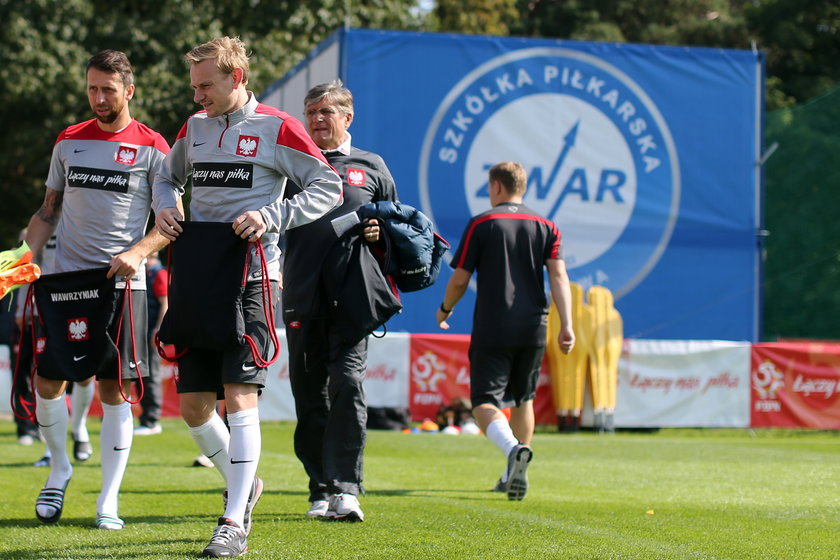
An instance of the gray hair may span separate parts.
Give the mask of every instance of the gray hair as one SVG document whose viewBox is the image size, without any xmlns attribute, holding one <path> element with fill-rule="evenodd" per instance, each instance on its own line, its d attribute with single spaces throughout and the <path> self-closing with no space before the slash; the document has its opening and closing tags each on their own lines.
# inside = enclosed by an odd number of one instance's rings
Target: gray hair
<svg viewBox="0 0 840 560">
<path fill-rule="evenodd" d="M 340 79 L 336 79 L 331 82 L 318 85 L 311 88 L 304 99 L 304 109 L 308 106 L 326 99 L 330 104 L 334 105 L 344 114 L 351 114 L 354 112 L 353 101 L 353 96 L 349 89 L 346 88 Z"/>
</svg>

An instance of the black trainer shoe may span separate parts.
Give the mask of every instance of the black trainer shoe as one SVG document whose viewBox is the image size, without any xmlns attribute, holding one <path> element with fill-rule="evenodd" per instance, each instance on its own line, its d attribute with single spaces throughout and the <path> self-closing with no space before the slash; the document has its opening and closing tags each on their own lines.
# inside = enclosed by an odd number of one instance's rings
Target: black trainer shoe
<svg viewBox="0 0 840 560">
<path fill-rule="evenodd" d="M 73 450 L 75 461 L 84 462 L 89 460 L 92 455 L 93 451 L 90 441 L 79 441 L 74 438 L 74 446 Z"/>
<path fill-rule="evenodd" d="M 224 517 L 220 517 L 218 526 L 214 529 L 213 536 L 210 542 L 202 552 L 201 557 L 208 557 L 219 558 L 228 557 L 235 557 L 245 554 L 248 550 L 247 541 L 247 537 L 243 529 L 232 520 Z"/>
<path fill-rule="evenodd" d="M 528 487 L 527 469 L 533 455 L 531 448 L 522 444 L 517 444 L 511 451 L 508 458 L 508 470 L 507 495 L 509 500 L 522 500 L 527 493 Z"/>
<path fill-rule="evenodd" d="M 255 476 L 246 506 L 244 514 L 243 524 L 246 535 L 250 534 L 252 524 L 251 519 L 253 510 L 260 498 L 264 488 L 264 484 L 261 478 Z M 226 512 L 228 499 L 228 490 L 223 490 L 223 503 L 224 509 Z"/>
</svg>

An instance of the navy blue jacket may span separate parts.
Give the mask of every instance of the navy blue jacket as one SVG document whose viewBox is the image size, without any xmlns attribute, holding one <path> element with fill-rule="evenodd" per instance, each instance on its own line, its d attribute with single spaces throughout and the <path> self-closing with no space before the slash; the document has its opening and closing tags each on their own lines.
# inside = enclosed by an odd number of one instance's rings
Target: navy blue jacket
<svg viewBox="0 0 840 560">
<path fill-rule="evenodd" d="M 431 220 L 420 211 L 410 206 L 396 202 L 383 201 L 364 205 L 357 212 L 362 223 L 370 218 L 378 219 L 385 238 L 386 246 L 384 272 L 392 277 L 402 292 L 416 291 L 432 285 L 438 277 L 443 256 L 449 248 L 449 244 L 433 231 Z"/>
</svg>

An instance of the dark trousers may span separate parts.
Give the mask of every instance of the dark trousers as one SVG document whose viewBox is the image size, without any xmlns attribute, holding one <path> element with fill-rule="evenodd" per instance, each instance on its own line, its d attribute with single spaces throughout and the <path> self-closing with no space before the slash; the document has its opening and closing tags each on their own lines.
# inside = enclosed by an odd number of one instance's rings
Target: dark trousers
<svg viewBox="0 0 840 560">
<path fill-rule="evenodd" d="M 295 452 L 309 476 L 310 501 L 326 498 L 329 494 L 346 493 L 358 495 L 362 492 L 363 466 L 363 452 L 366 440 L 367 409 L 363 386 L 367 359 L 367 338 L 350 347 L 343 346 L 336 342 L 340 339 L 327 320 L 317 319 L 300 322 L 300 328 L 287 327 L 286 332 L 289 350 L 289 374 L 297 415 L 297 423 L 294 439 Z"/>
</svg>

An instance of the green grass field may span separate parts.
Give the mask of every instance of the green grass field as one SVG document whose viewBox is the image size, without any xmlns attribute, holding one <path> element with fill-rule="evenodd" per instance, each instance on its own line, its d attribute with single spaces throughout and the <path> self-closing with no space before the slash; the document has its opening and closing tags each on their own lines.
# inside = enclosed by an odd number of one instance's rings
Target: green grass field
<svg viewBox="0 0 840 560">
<path fill-rule="evenodd" d="M 255 512 L 247 559 L 544 559 L 840 559 L 840 433 L 726 430 L 664 430 L 657 433 L 577 434 L 538 433 L 534 441 L 535 458 L 529 471 L 532 486 L 524 502 L 509 502 L 504 496 L 489 492 L 505 465 L 500 453 L 482 436 L 370 432 L 366 456 L 366 497 L 361 498 L 367 521 L 355 524 L 309 520 L 303 515 L 308 507 L 305 476 L 292 450 L 293 423 L 264 422 L 260 473 L 267 487 Z M 89 463 L 76 465 L 61 522 L 45 527 L 34 517 L 34 502 L 48 471 L 30 465 L 41 456 L 42 445 L 18 446 L 11 421 L 0 423 L 0 559 L 144 559 L 195 558 L 208 542 L 222 507 L 222 481 L 216 470 L 190 467 L 197 451 L 181 421 L 166 420 L 162 435 L 136 438 L 122 491 L 120 513 L 128 525 L 122 532 L 97 531 L 93 526 L 99 482 L 98 450 Z M 94 446 L 98 443 L 99 419 L 90 420 Z"/>
</svg>

